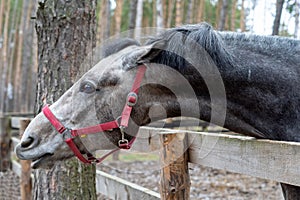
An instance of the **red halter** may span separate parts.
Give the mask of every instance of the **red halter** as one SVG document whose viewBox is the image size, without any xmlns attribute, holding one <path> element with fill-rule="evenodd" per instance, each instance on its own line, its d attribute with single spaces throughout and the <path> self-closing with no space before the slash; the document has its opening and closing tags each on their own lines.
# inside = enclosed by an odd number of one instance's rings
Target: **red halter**
<svg viewBox="0 0 300 200">
<path fill-rule="evenodd" d="M 51 111 L 47 104 L 42 110 L 43 113 L 56 130 L 61 134 L 63 134 L 66 139 L 65 141 L 80 161 L 84 163 L 98 163 L 103 161 L 107 157 L 113 153 L 121 149 L 130 149 L 132 145 L 136 138 L 137 137 L 133 137 L 129 142 L 124 136 L 124 130 L 128 125 L 129 120 L 132 108 L 137 102 L 137 98 L 138 90 L 142 81 L 142 79 L 146 70 L 146 65 L 140 65 L 137 72 L 131 91 L 127 97 L 126 103 L 123 109 L 121 116 L 116 119 L 116 120 L 88 127 L 77 129 L 69 129 L 64 126 L 55 116 Z M 121 139 L 118 143 L 118 148 L 112 150 L 101 158 L 95 158 L 91 153 L 87 152 L 87 158 L 82 154 L 76 145 L 73 140 L 74 138 L 79 136 L 101 132 L 108 130 L 114 129 L 115 128 L 119 128 L 122 135 Z"/>
</svg>

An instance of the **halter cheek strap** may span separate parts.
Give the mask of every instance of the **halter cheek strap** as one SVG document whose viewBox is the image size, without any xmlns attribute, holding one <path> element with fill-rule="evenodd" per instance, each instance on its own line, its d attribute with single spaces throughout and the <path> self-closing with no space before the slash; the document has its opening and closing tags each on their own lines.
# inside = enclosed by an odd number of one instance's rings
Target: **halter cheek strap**
<svg viewBox="0 0 300 200">
<path fill-rule="evenodd" d="M 55 116 L 50 109 L 48 105 L 44 106 L 42 110 L 43 113 L 56 130 L 61 134 L 63 134 L 65 141 L 70 148 L 78 159 L 84 163 L 88 163 L 88 164 L 101 162 L 107 157 L 113 153 L 121 149 L 130 149 L 132 145 L 136 138 L 135 136 L 129 141 L 125 138 L 125 134 L 124 129 L 128 127 L 128 124 L 132 110 L 132 107 L 137 103 L 137 98 L 138 90 L 140 86 L 146 70 L 146 66 L 141 64 L 138 68 L 136 76 L 131 90 L 127 97 L 125 105 L 122 112 L 121 116 L 116 119 L 116 120 L 100 124 L 94 126 L 86 127 L 78 129 L 69 129 L 64 126 Z M 81 153 L 77 146 L 74 142 L 74 138 L 79 137 L 84 135 L 93 134 L 113 129 L 119 128 L 121 134 L 121 138 L 118 143 L 118 148 L 112 150 L 101 158 L 95 158 L 91 153 L 87 152 L 87 158 Z"/>
</svg>

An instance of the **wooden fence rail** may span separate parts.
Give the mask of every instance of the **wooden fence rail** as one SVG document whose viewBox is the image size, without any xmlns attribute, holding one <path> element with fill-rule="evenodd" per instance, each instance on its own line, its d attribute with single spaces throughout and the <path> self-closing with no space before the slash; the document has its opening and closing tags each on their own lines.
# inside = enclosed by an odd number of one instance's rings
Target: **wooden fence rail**
<svg viewBox="0 0 300 200">
<path fill-rule="evenodd" d="M 158 150 L 161 155 L 161 195 L 162 199 L 173 199 L 174 195 L 183 196 L 188 200 L 190 182 L 187 167 L 188 162 L 248 175 L 260 178 L 267 179 L 290 184 L 300 186 L 300 181 L 299 177 L 300 173 L 300 143 L 292 142 L 286 142 L 257 139 L 243 136 L 213 133 L 196 132 L 183 130 L 177 130 L 161 128 L 141 127 L 137 139 L 132 150 L 147 152 Z M 125 180 L 107 174 L 103 172 L 97 171 L 97 191 L 110 197 L 114 197 L 118 196 L 118 199 L 128 199 L 128 197 L 141 197 L 138 199 L 159 199 L 160 195 L 157 193 L 136 185 Z M 14 138 L 13 140 L 13 147 L 18 141 Z M 13 162 L 13 168 L 16 168 L 16 162 Z"/>
</svg>

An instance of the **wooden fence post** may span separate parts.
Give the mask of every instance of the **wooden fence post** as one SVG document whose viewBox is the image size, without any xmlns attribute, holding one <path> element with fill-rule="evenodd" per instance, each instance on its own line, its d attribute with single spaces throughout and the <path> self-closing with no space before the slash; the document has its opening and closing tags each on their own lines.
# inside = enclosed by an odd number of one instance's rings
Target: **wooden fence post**
<svg viewBox="0 0 300 200">
<path fill-rule="evenodd" d="M 11 149 L 11 134 L 10 119 L 11 118 L 3 116 L 5 117 L 0 117 L 0 171 L 3 172 L 7 171 L 7 170 L 11 169 L 12 164 L 11 161 L 11 157 L 10 153 Z"/>
<path fill-rule="evenodd" d="M 188 200 L 190 195 L 190 180 L 188 168 L 188 163 L 187 142 L 187 134 L 183 133 L 178 133 L 174 134 L 170 133 L 166 134 L 165 133 L 160 135 L 162 146 L 160 152 L 161 172 L 160 189 L 161 199 L 166 200 L 181 199 Z"/>
<path fill-rule="evenodd" d="M 21 174 L 21 199 L 24 200 L 31 200 L 32 198 L 32 189 L 31 170 L 31 161 L 29 160 L 20 160 L 22 173 Z M 30 119 L 21 119 L 20 122 L 20 131 L 19 129 L 20 135 L 24 135 L 23 134 L 26 128 L 30 122 Z"/>
</svg>

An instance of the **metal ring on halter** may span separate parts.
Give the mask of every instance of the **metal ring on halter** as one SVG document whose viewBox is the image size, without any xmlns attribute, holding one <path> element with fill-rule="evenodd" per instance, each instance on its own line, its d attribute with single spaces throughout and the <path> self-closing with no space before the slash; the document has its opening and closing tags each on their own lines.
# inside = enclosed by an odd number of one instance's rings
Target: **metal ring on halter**
<svg viewBox="0 0 300 200">
<path fill-rule="evenodd" d="M 118 116 L 115 121 L 116 121 L 118 127 L 120 127 L 120 123 L 122 118 L 122 116 Z"/>
<path fill-rule="evenodd" d="M 65 128 L 65 130 L 61 133 L 63 137 L 64 141 L 65 140 L 70 138 L 73 139 L 74 137 L 71 132 L 71 129 L 67 128 Z"/>
<path fill-rule="evenodd" d="M 136 93 L 134 92 L 130 92 L 127 96 L 127 105 L 131 107 L 132 107 L 137 103 L 138 97 Z"/>
</svg>

